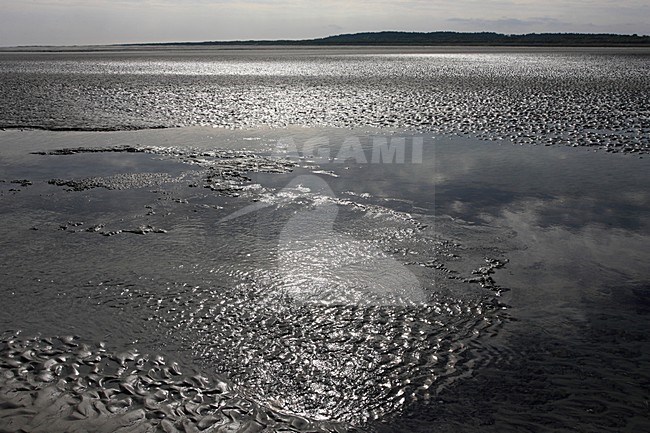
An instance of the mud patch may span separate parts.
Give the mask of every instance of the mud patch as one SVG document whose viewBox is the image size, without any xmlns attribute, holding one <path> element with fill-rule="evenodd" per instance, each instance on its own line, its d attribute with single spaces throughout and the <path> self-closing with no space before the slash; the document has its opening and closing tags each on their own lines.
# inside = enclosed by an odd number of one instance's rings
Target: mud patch
<svg viewBox="0 0 650 433">
<path fill-rule="evenodd" d="M 95 177 L 80 179 L 52 179 L 47 183 L 58 186 L 67 187 L 67 191 L 82 191 L 95 188 L 102 188 L 115 190 L 151 187 L 171 182 L 187 181 L 189 186 L 207 188 L 220 194 L 237 197 L 246 189 L 250 189 L 251 179 L 245 173 L 284 173 L 292 170 L 296 164 L 290 161 L 262 156 L 252 152 L 228 150 L 200 150 L 188 148 L 158 147 L 153 146 L 141 147 L 125 145 L 110 147 L 83 147 L 58 149 L 51 151 L 39 151 L 32 154 L 55 156 L 89 153 L 145 153 L 195 166 L 196 170 L 188 171 L 180 176 L 174 177 L 167 173 L 130 173 L 104 177 Z"/>
<path fill-rule="evenodd" d="M 346 424 L 314 423 L 301 417 L 289 416 L 260 405 L 244 397 L 230 384 L 218 378 L 183 372 L 175 362 L 168 362 L 161 356 L 151 356 L 132 350 L 117 352 L 108 350 L 103 343 L 83 344 L 72 337 L 24 339 L 13 337 L 0 340 L 0 418 L 3 432 L 27 431 L 44 433 L 69 431 L 84 432 L 178 432 L 219 431 L 240 432 L 287 431 L 340 432 L 348 431 Z"/>
</svg>

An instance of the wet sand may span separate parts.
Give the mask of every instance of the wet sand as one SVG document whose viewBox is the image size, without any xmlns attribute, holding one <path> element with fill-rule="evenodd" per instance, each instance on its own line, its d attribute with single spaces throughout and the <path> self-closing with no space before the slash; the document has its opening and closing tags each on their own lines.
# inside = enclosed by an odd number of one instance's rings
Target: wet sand
<svg viewBox="0 0 650 433">
<path fill-rule="evenodd" d="M 598 147 L 610 152 L 647 153 L 650 145 L 650 127 L 647 116 L 650 83 L 647 72 L 650 57 L 648 48 L 536 48 L 455 47 L 385 48 L 207 49 L 176 50 L 163 47 L 141 51 L 44 53 L 34 52 L 0 52 L 0 127 L 57 130 L 118 130 L 203 125 L 237 128 L 300 125 L 310 127 L 372 127 L 395 128 L 526 144 Z"/>
</svg>

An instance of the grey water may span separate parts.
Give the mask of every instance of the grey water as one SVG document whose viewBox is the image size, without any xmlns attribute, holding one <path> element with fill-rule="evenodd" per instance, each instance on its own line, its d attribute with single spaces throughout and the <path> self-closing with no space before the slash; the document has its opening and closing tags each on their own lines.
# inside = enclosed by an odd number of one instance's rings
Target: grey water
<svg viewBox="0 0 650 433">
<path fill-rule="evenodd" d="M 0 173 L 1 256 L 0 431 L 364 431 L 368 432 L 645 431 L 650 424 L 648 374 L 650 193 L 648 189 L 648 55 L 642 50 L 359 50 L 354 49 L 88 53 L 0 53 L 1 92 Z"/>
</svg>

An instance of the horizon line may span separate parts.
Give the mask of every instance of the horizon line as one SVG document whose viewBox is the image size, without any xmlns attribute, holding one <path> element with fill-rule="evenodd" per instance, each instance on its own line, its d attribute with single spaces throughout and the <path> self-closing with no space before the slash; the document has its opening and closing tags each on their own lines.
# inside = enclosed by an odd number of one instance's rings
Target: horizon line
<svg viewBox="0 0 650 433">
<path fill-rule="evenodd" d="M 514 40 L 509 43 L 505 41 L 458 41 L 435 43 L 435 41 L 405 41 L 383 42 L 368 41 L 346 42 L 336 42 L 336 38 L 391 34 L 396 35 L 459 35 L 472 36 L 489 35 L 504 38 L 509 38 L 543 36 L 563 36 L 631 38 L 637 38 L 640 42 L 627 44 L 610 42 L 611 46 L 646 46 L 645 43 L 650 44 L 650 34 L 624 33 L 555 32 L 509 33 L 502 33 L 490 31 L 471 31 L 463 32 L 446 30 L 426 32 L 395 30 L 376 31 L 334 34 L 322 37 L 293 39 L 236 39 L 214 40 L 177 41 L 151 42 L 134 42 L 95 44 L 49 45 L 26 45 L 0 46 L 0 49 L 37 48 L 125 47 L 179 45 L 272 45 L 298 45 L 309 46 L 309 42 L 319 46 L 425 46 L 429 45 L 436 46 L 527 46 L 526 44 Z M 562 46 L 561 44 L 537 42 L 531 46 Z M 593 44 L 580 45 L 575 43 L 567 46 L 598 46 Z"/>
</svg>

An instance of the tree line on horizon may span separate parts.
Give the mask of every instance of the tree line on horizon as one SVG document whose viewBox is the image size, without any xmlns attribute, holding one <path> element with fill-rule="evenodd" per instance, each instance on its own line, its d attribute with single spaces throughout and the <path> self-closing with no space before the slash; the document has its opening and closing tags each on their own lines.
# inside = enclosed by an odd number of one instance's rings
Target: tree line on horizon
<svg viewBox="0 0 650 433">
<path fill-rule="evenodd" d="M 226 41 L 184 42 L 175 42 L 148 44 L 122 44 L 126 45 L 329 45 L 333 46 L 340 45 L 476 45 L 509 46 L 650 46 L 650 36 L 642 35 L 571 33 L 541 33 L 519 34 L 502 34 L 494 32 L 410 32 L 385 31 L 335 35 L 322 38 L 297 40 L 248 40 Z"/>
</svg>

